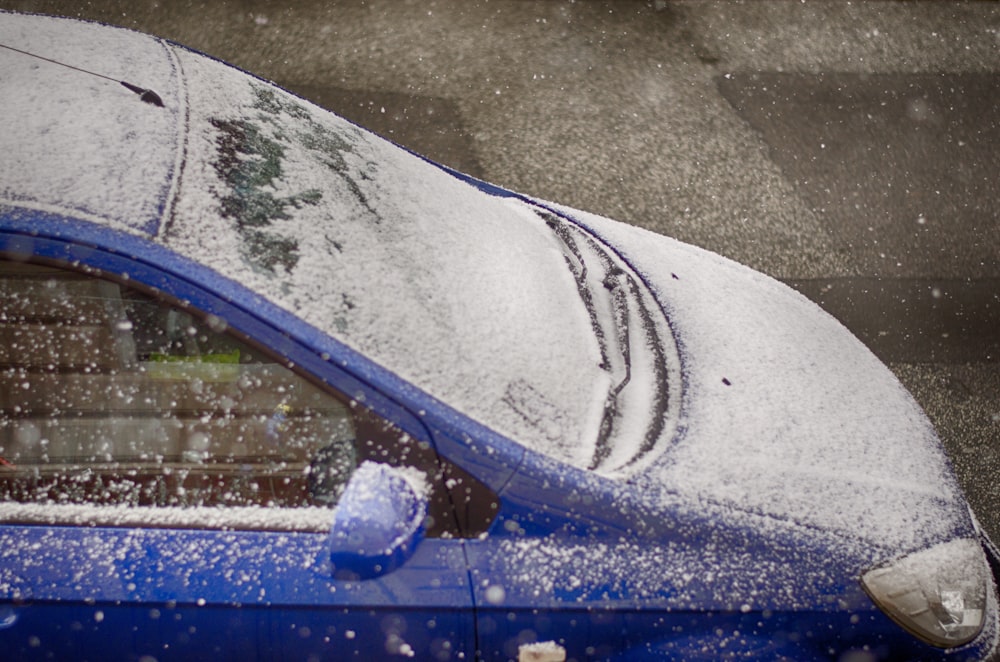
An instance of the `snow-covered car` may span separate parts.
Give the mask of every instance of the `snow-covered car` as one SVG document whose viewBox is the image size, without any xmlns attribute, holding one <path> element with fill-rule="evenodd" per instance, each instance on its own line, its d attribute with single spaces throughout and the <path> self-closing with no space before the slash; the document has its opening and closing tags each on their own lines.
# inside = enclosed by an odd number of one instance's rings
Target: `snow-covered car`
<svg viewBox="0 0 1000 662">
<path fill-rule="evenodd" d="M 889 371 L 836 321 L 786 286 L 717 255 L 613 221 L 501 189 L 433 164 L 262 80 L 160 38 L 79 21 L 0 13 L 0 650 L 7 659 L 251 660 L 405 656 L 431 660 L 738 659 L 853 660 L 986 658 L 998 642 L 994 547 L 978 529 L 929 421 Z"/>
</svg>

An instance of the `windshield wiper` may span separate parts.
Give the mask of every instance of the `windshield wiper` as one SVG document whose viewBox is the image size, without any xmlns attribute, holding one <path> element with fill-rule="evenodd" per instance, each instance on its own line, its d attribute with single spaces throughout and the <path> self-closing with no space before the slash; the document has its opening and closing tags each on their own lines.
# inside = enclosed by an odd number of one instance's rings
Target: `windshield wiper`
<svg viewBox="0 0 1000 662">
<path fill-rule="evenodd" d="M 600 349 L 601 367 L 612 379 L 604 405 L 593 454 L 588 469 L 613 472 L 633 464 L 654 449 L 667 424 L 669 390 L 667 360 L 662 343 L 673 340 L 662 338 L 643 294 L 643 288 L 629 272 L 622 268 L 607 248 L 584 230 L 552 214 L 538 212 L 564 246 L 564 256 L 576 283 Z M 633 369 L 633 361 L 642 361 L 641 379 Z"/>
</svg>

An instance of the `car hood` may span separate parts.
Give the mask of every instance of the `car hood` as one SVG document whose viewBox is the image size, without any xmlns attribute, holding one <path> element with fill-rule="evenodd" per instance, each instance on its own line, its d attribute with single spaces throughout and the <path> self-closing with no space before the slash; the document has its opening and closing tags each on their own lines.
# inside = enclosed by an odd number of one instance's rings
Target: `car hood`
<svg viewBox="0 0 1000 662">
<path fill-rule="evenodd" d="M 902 553 L 972 531 L 969 513 L 937 436 L 921 409 L 889 370 L 841 324 L 799 293 L 771 278 L 715 254 L 636 228 L 583 212 L 560 207 L 559 211 L 599 236 L 635 269 L 663 307 L 677 344 L 683 381 L 680 419 L 672 439 L 664 439 L 655 461 L 620 479 L 639 490 L 647 503 L 695 503 L 793 526 L 836 534 L 842 541 Z"/>
</svg>

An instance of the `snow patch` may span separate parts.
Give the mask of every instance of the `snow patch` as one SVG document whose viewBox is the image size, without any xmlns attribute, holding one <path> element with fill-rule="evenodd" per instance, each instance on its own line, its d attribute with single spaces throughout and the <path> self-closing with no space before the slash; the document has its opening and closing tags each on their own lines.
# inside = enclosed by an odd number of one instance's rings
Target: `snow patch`
<svg viewBox="0 0 1000 662">
<path fill-rule="evenodd" d="M 566 659 L 566 651 L 564 647 L 553 641 L 547 641 L 520 645 L 518 649 L 518 662 L 564 662 Z"/>
</svg>

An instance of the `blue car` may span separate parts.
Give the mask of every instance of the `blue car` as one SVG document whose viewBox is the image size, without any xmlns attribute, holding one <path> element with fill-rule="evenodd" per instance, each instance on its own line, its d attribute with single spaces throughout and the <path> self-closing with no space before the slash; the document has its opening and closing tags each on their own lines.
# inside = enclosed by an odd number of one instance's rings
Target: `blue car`
<svg viewBox="0 0 1000 662">
<path fill-rule="evenodd" d="M 432 163 L 251 75 L 161 39 L 104 25 L 0 12 L 0 657 L 14 660 L 294 660 L 411 658 L 425 660 L 980 660 L 998 645 L 997 552 L 973 519 L 932 427 L 905 389 L 863 345 L 815 305 L 772 279 L 706 251 L 600 217 L 504 190 Z"/>
</svg>

